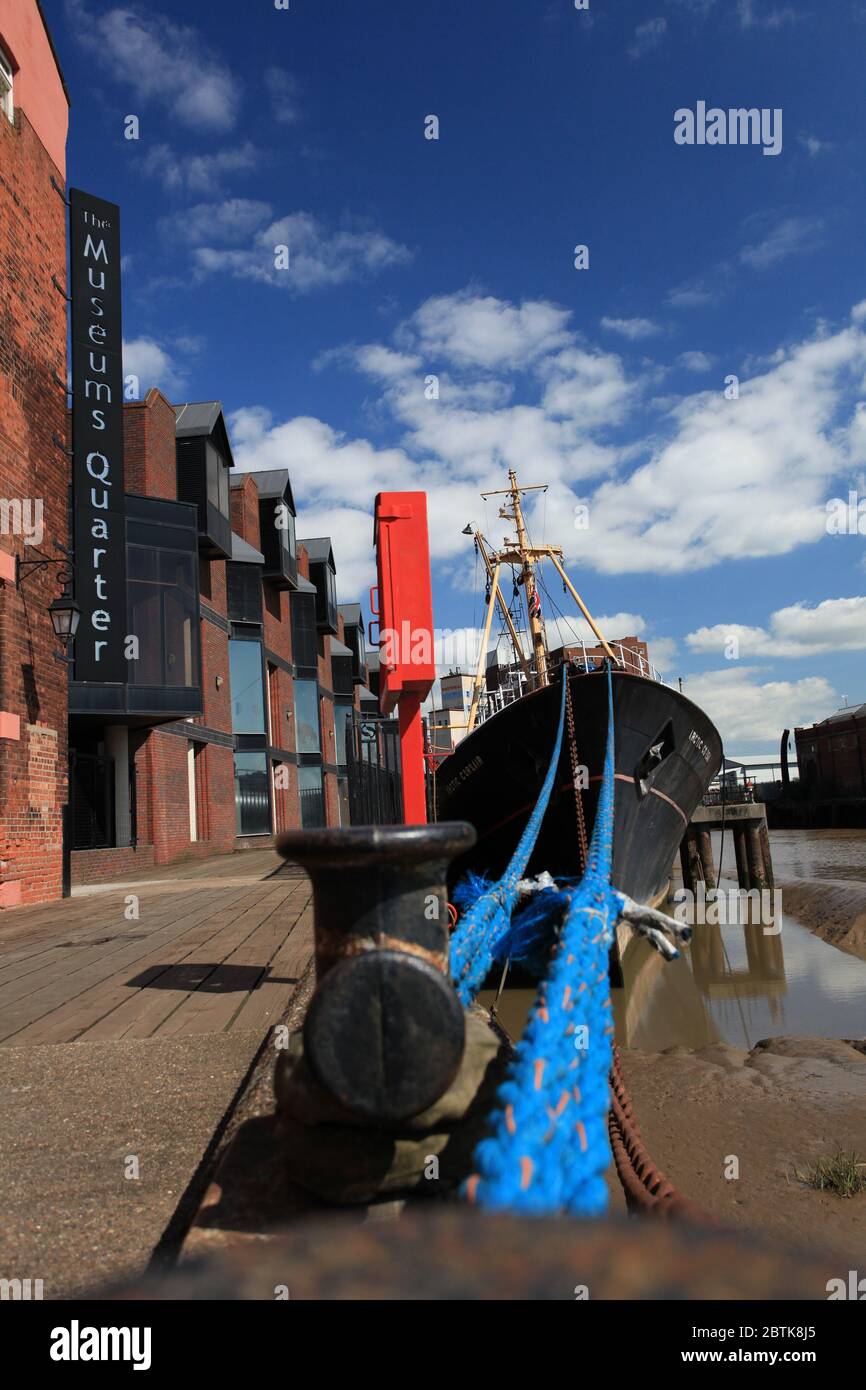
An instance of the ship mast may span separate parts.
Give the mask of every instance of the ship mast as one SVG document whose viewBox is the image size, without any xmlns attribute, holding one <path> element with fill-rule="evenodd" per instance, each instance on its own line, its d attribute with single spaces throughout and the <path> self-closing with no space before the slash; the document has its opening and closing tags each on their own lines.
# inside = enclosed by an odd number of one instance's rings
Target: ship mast
<svg viewBox="0 0 866 1390">
<path fill-rule="evenodd" d="M 536 548 L 529 545 L 521 504 L 521 494 L 535 490 L 546 490 L 546 485 L 518 486 L 515 470 L 509 470 L 509 488 L 480 494 L 484 498 L 506 494 L 510 499 L 510 507 L 504 504 L 499 511 L 500 518 L 514 521 L 516 529 L 516 546 L 506 540 L 506 549 L 496 557 L 501 564 L 520 564 L 522 581 L 524 588 L 535 664 L 534 687 L 546 686 L 549 682 L 547 642 L 535 577 L 535 561 L 551 557 L 551 547 Z"/>
<path fill-rule="evenodd" d="M 550 680 L 547 642 L 535 572 L 535 563 L 549 558 L 600 644 L 612 662 L 621 664 L 602 634 L 562 565 L 562 548 L 553 546 L 533 547 L 529 542 L 522 510 L 521 498 L 524 493 L 546 489 L 547 485 L 519 486 L 514 470 L 509 470 L 509 488 L 480 494 L 484 498 L 506 495 L 511 503 L 500 506 L 499 517 L 515 523 L 516 539 L 505 538 L 503 550 L 488 552 L 482 532 L 469 524 L 463 534 L 472 535 L 485 566 L 488 584 L 487 609 L 466 729 L 468 735 L 474 730 L 478 718 L 482 691 L 484 686 L 487 649 L 495 607 L 499 604 L 520 666 L 529 686 L 534 689 L 548 685 Z M 510 611 L 500 588 L 499 575 L 503 565 L 520 566 L 520 581 L 524 588 L 533 647 L 534 667 L 525 655 Z"/>
</svg>

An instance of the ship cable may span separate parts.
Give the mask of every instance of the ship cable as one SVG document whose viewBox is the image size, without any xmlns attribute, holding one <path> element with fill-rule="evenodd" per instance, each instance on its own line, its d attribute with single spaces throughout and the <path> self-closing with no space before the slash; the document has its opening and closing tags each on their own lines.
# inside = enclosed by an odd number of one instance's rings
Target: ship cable
<svg viewBox="0 0 866 1390">
<path fill-rule="evenodd" d="M 460 909 L 467 908 L 451 940 L 450 960 L 452 977 L 461 1002 L 466 1008 L 474 999 L 493 963 L 496 945 L 509 929 L 512 915 L 520 894 L 519 885 L 533 850 L 554 784 L 561 750 L 565 709 L 565 692 L 563 688 L 558 726 L 552 757 L 537 801 L 504 875 L 495 885 L 477 875 L 469 875 L 455 892 L 455 903 Z"/>
<path fill-rule="evenodd" d="M 535 1004 L 498 1095 L 498 1107 L 491 1119 L 492 1133 L 478 1145 L 474 1155 L 476 1171 L 465 1185 L 465 1196 L 485 1207 L 597 1217 L 606 1210 L 608 1195 L 604 1176 L 613 1152 L 623 1185 L 638 1208 L 641 1187 L 654 1200 L 660 1191 L 671 1212 L 669 1185 L 644 1153 L 614 1052 L 608 957 L 617 920 L 623 915 L 669 958 L 677 954 L 662 930 L 684 939 L 689 931 L 660 913 L 643 908 L 615 890 L 611 883 L 614 795 L 614 732 L 611 669 L 607 664 L 608 726 L 603 777 L 585 872 L 579 884 L 564 888 L 539 884 L 526 908 L 510 921 L 521 891 L 520 876 L 529 860 L 550 795 L 560 756 L 568 688 L 567 669 L 563 674 L 559 724 L 549 769 L 534 811 L 503 879 L 495 886 L 476 878 L 461 886 L 460 901 L 471 903 L 452 941 L 452 974 L 462 1001 L 467 1004 L 482 983 L 494 959 L 516 958 L 536 965 L 547 956 Z M 607 1129 L 613 1103 L 614 1126 Z"/>
</svg>

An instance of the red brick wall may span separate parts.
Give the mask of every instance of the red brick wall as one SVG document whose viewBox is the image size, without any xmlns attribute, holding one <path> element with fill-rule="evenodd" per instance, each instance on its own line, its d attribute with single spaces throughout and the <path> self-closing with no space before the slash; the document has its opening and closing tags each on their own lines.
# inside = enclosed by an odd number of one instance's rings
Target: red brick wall
<svg viewBox="0 0 866 1390">
<path fill-rule="evenodd" d="M 126 491 L 168 500 L 177 500 L 177 487 L 175 409 L 158 389 L 150 388 L 144 401 L 127 403 L 124 408 L 124 469 Z"/>
<path fill-rule="evenodd" d="M 124 882 L 128 877 L 152 869 L 154 862 L 153 848 L 149 845 L 141 845 L 136 848 L 132 847 L 72 852 L 71 857 L 71 879 L 73 885 L 82 885 L 111 882 Z"/>
<path fill-rule="evenodd" d="M 228 645 L 229 634 L 209 620 L 201 619 L 202 684 L 204 715 L 200 722 L 209 728 L 231 733 L 231 692 Z M 217 678 L 223 681 L 217 690 Z"/>
<path fill-rule="evenodd" d="M 50 182 L 52 174 L 62 183 L 62 174 L 45 151 L 25 111 L 17 110 L 15 125 L 0 119 L 0 482 L 0 498 L 42 502 L 43 537 L 34 544 L 54 556 L 54 540 L 68 544 L 66 504 L 70 459 L 51 442 L 54 433 L 67 442 L 65 395 L 51 375 L 66 379 L 66 302 L 50 282 L 53 273 L 64 286 L 66 261 L 66 208 Z M 62 890 L 62 807 L 67 797 L 66 667 L 52 655 L 58 646 L 46 608 L 60 592 L 56 565 L 28 575 L 17 592 L 12 579 L 0 580 L 0 710 L 20 719 L 20 739 L 0 738 L 0 903 L 37 902 L 58 898 Z M 16 553 L 24 560 L 37 558 L 22 535 L 0 535 L 0 549 L 8 556 Z M 44 102 L 64 101 L 58 87 L 45 93 Z M 65 120 L 65 110 L 47 113 L 53 121 Z"/>
<path fill-rule="evenodd" d="M 239 480 L 233 477 L 230 493 L 231 521 L 232 529 L 256 550 L 260 549 L 259 499 L 258 488 L 252 475 L 246 474 Z"/>
<path fill-rule="evenodd" d="M 232 851 L 235 840 L 235 811 L 232 749 L 211 743 L 206 744 L 199 756 L 202 760 L 203 799 L 206 806 L 206 824 L 197 828 L 208 837 L 191 841 L 188 769 L 188 739 L 156 729 L 148 734 L 143 747 L 145 776 L 148 784 L 148 809 L 149 839 L 152 844 L 155 864 L 172 863 L 182 859 Z"/>
</svg>

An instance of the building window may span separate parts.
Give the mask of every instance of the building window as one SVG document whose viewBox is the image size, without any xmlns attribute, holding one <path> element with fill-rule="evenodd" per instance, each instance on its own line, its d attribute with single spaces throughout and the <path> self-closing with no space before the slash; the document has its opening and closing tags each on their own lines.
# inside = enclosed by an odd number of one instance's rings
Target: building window
<svg viewBox="0 0 866 1390">
<path fill-rule="evenodd" d="M 262 647 L 260 642 L 231 639 L 229 643 L 231 691 L 232 729 L 236 733 L 265 735 L 265 715 L 262 664 Z"/>
<path fill-rule="evenodd" d="M 265 752 L 245 751 L 236 751 L 234 757 L 237 836 L 270 835 L 271 829 L 267 760 Z"/>
<path fill-rule="evenodd" d="M 209 442 L 206 446 L 206 475 L 207 501 L 223 518 L 230 519 L 230 499 L 229 465 Z"/>
<path fill-rule="evenodd" d="M 301 821 L 302 828 L 324 828 L 326 824 L 325 816 L 322 772 L 320 767 L 298 767 L 298 778 Z"/>
<path fill-rule="evenodd" d="M 139 640 L 139 659 L 130 662 L 130 682 L 148 686 L 188 687 L 198 685 L 197 594 L 197 572 L 193 557 L 170 549 L 160 549 L 131 544 L 127 546 L 128 592 L 130 630 Z"/>
<path fill-rule="evenodd" d="M 282 550 L 287 560 L 294 564 L 296 557 L 296 522 L 294 514 L 285 501 L 278 510 L 276 522 Z"/>
<path fill-rule="evenodd" d="M 10 122 L 14 123 L 13 74 L 11 62 L 4 51 L 0 48 L 0 108 Z"/>
<path fill-rule="evenodd" d="M 294 683 L 295 701 L 296 749 L 297 753 L 317 753 L 321 751 L 321 744 L 318 684 L 314 681 L 296 679 Z"/>
</svg>

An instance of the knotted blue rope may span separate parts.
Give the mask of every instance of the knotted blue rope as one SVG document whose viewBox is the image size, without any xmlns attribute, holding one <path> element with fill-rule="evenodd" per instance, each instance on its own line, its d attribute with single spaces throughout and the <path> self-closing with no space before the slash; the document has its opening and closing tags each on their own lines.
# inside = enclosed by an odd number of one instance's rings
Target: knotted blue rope
<svg viewBox="0 0 866 1390">
<path fill-rule="evenodd" d="M 567 674 L 564 669 L 559 722 L 554 747 L 547 773 L 535 806 L 506 871 L 497 884 L 491 886 L 485 880 L 473 877 L 462 901 L 468 896 L 475 900 L 463 916 L 451 939 L 450 960 L 452 978 L 462 1005 L 467 1006 L 476 995 L 492 964 L 497 942 L 509 928 L 513 910 L 519 895 L 518 883 L 523 875 L 534 848 L 555 780 L 561 749 L 564 722 Z"/>
<path fill-rule="evenodd" d="M 586 1217 L 605 1211 L 608 1193 L 603 1175 L 611 1159 L 606 1125 L 613 1028 L 607 958 L 623 900 L 611 886 L 614 795 L 614 731 L 611 675 L 608 667 L 608 729 L 603 776 L 585 873 L 578 887 L 539 894 L 551 911 L 546 927 L 548 936 L 561 925 L 528 1023 L 498 1095 L 500 1107 L 493 1117 L 493 1133 L 475 1151 L 476 1174 L 466 1185 L 467 1196 L 485 1206 L 539 1213 L 567 1212 Z M 482 955 L 490 963 L 492 930 L 487 932 Z M 562 729 L 561 718 L 552 770 L 558 761 Z M 502 929 L 502 913 L 494 918 Z"/>
</svg>

